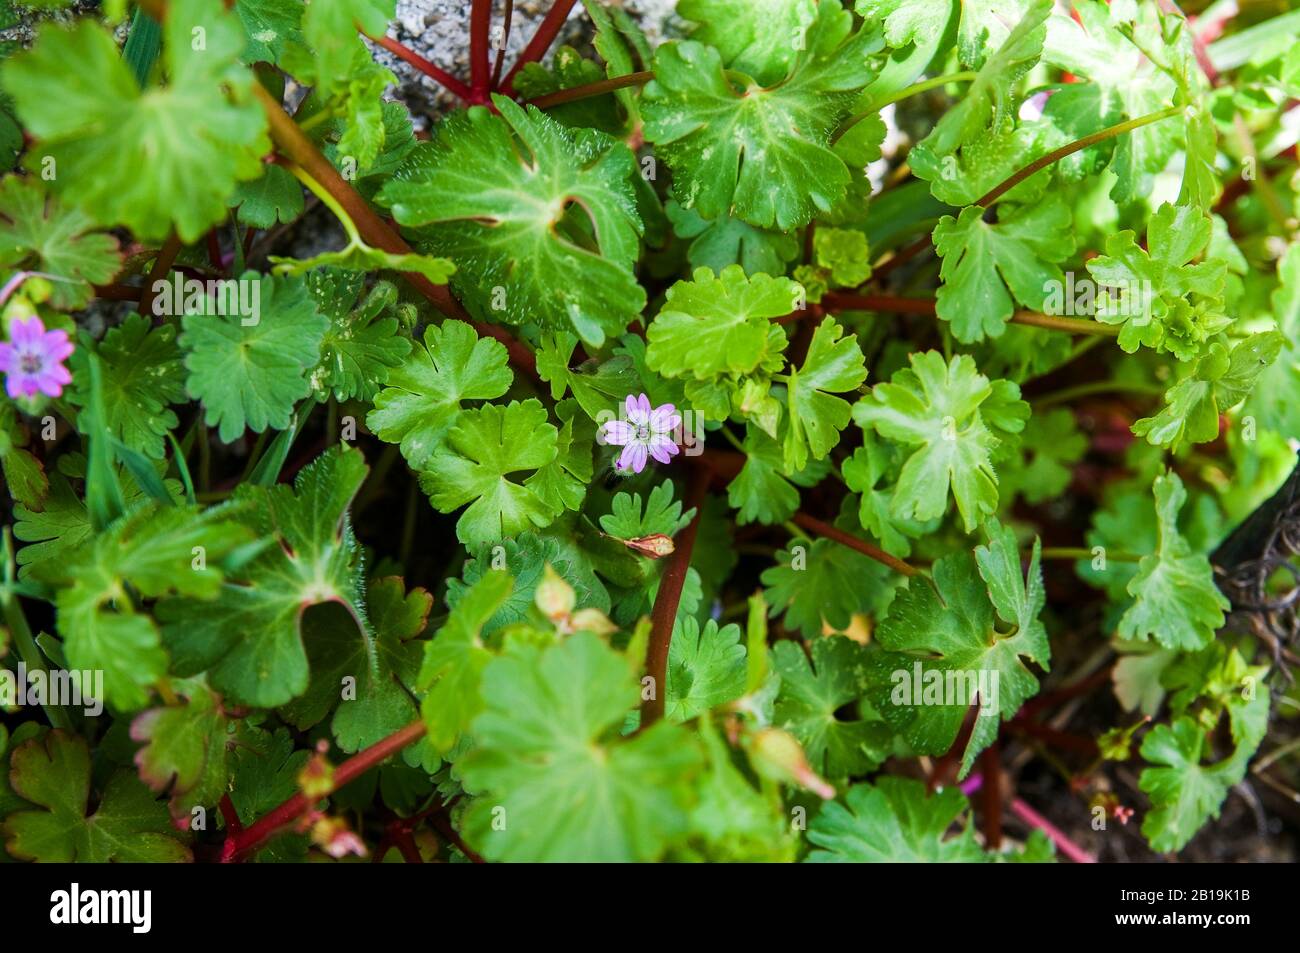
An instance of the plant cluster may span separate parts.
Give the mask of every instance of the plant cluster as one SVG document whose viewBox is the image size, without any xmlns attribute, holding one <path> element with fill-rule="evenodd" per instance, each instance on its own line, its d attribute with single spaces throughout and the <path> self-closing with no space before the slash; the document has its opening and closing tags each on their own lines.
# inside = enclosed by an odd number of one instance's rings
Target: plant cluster
<svg viewBox="0 0 1300 953">
<path fill-rule="evenodd" d="M 1090 861 L 1112 836 L 1163 854 L 1185 848 L 1248 776 L 1285 790 L 1285 743 L 1250 775 L 1260 745 L 1292 732 L 1287 631 L 1229 602 L 1211 553 L 1289 474 L 1300 424 L 1300 188 L 1290 110 L 1300 93 L 1297 13 L 1112 0 L 679 0 L 682 34 L 653 48 L 621 3 L 557 0 L 515 63 L 493 46 L 512 4 L 467 3 L 470 76 L 458 77 L 386 37 L 396 0 L 118 0 L 74 17 L 59 0 L 5 0 L 7 26 L 54 12 L 29 44 L 0 47 L 0 459 L 7 488 L 0 597 L 0 860 L 109 862 L 373 857 L 392 860 Z M 464 101 L 419 136 L 371 47 L 383 45 Z M 589 23 L 590 44 L 549 51 L 571 13 Z M 1033 774 L 1058 800 L 1032 810 L 1014 784 Z M 1290 606 L 1289 575 L 1260 595 Z"/>
</svg>

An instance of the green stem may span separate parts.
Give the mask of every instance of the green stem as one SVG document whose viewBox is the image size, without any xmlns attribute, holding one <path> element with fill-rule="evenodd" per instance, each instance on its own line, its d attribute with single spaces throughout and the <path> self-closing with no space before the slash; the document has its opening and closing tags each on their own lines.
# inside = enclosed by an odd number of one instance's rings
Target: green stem
<svg viewBox="0 0 1300 953">
<path fill-rule="evenodd" d="M 978 73 L 971 71 L 961 71 L 917 82 L 900 90 L 880 101 L 872 104 L 870 108 L 852 115 L 844 122 L 832 140 L 832 144 L 838 141 L 858 123 L 878 113 L 885 107 L 910 97 L 950 83 L 967 82 L 973 81 Z"/>
<path fill-rule="evenodd" d="M 355 223 L 352 218 L 328 190 L 304 169 L 295 162 L 286 161 L 282 164 L 292 174 L 332 212 L 344 228 L 349 240 L 349 247 L 369 248 L 363 240 Z"/>
<path fill-rule="evenodd" d="M 20 657 L 28 670 L 44 672 L 48 677 L 48 669 L 44 657 L 31 632 L 20 604 L 10 585 L 15 575 L 11 530 L 6 526 L 3 537 L 4 571 L 5 577 L 4 584 L 0 586 L 0 602 L 7 627 L 12 635 Z M 56 728 L 71 730 L 72 726 L 68 713 L 56 705 L 43 703 L 42 707 L 51 724 Z"/>
<path fill-rule="evenodd" d="M 737 450 L 742 453 L 747 453 L 743 444 L 725 425 L 719 430 L 726 440 Z"/>
<path fill-rule="evenodd" d="M 1050 165 L 1076 152 L 1144 126 L 1183 113 L 1183 107 L 1172 106 L 1164 109 L 1116 124 L 1084 137 L 1050 152 L 1021 169 L 978 200 L 975 204 L 982 207 L 987 207 L 1021 182 Z"/>
<path fill-rule="evenodd" d="M 1062 389 L 1036 398 L 1030 398 L 1030 404 L 1040 408 L 1068 402 L 1078 398 L 1103 393 L 1128 393 L 1146 396 L 1157 396 L 1164 393 L 1164 389 L 1158 385 L 1150 384 L 1127 383 L 1118 381 L 1098 381 Z"/>
<path fill-rule="evenodd" d="M 1042 559 L 1069 560 L 1090 560 L 1095 557 L 1092 549 L 1079 547 L 1050 547 L 1042 549 L 1040 554 Z M 1108 561 L 1117 562 L 1134 563 L 1139 562 L 1144 557 L 1134 554 L 1121 552 L 1117 553 L 1106 550 L 1103 557 Z"/>
</svg>

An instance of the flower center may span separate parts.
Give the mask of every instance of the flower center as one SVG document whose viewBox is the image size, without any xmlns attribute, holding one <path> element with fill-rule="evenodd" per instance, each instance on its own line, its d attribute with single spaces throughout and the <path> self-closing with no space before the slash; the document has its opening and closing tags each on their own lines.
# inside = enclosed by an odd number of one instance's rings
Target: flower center
<svg viewBox="0 0 1300 953">
<path fill-rule="evenodd" d="M 26 353 L 21 356 L 20 361 L 20 367 L 22 372 L 26 374 L 38 374 L 43 368 L 43 358 L 38 354 Z"/>
<path fill-rule="evenodd" d="M 635 435 L 635 439 L 640 442 L 648 442 L 651 437 L 651 430 L 649 424 L 641 424 L 636 426 Z"/>
</svg>

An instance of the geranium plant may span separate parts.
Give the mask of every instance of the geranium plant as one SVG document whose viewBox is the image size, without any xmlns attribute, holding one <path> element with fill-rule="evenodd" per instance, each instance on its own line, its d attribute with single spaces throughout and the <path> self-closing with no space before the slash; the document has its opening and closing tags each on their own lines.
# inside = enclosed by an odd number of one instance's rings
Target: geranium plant
<svg viewBox="0 0 1300 953">
<path fill-rule="evenodd" d="M 42 23 L 0 61 L 0 375 L 0 455 L 5 479 L 0 641 L 0 860 L 231 861 L 370 857 L 395 861 L 1087 861 L 1167 854 L 1233 840 L 1233 791 L 1257 792 L 1253 813 L 1295 796 L 1293 493 L 1300 404 L 1296 13 L 1125 0 L 685 0 L 654 44 L 623 3 L 556 0 L 521 41 L 512 3 L 465 2 L 468 76 L 389 37 L 396 0 L 118 0 L 78 16 L 16 1 L 2 15 Z M 380 48 L 459 101 L 438 116 L 410 115 Z"/>
</svg>

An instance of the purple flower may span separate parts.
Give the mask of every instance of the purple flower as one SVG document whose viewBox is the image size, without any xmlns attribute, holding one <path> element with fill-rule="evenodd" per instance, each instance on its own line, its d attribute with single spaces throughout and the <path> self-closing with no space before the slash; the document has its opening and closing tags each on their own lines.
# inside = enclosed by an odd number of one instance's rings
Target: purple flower
<svg viewBox="0 0 1300 953">
<path fill-rule="evenodd" d="M 665 404 L 652 409 L 647 396 L 641 393 L 638 397 L 628 396 L 625 401 L 626 420 L 607 421 L 601 428 L 605 443 L 624 447 L 616 465 L 619 470 L 632 470 L 638 474 L 645 468 L 648 456 L 666 465 L 679 450 L 672 433 L 681 425 L 682 419 L 672 404 Z"/>
<path fill-rule="evenodd" d="M 6 391 L 10 397 L 32 397 L 39 392 L 51 397 L 58 397 L 62 394 L 63 386 L 71 382 L 71 375 L 62 362 L 72 354 L 74 347 L 64 330 L 47 331 L 38 315 L 27 319 L 14 320 L 9 326 L 10 342 L 0 342 L 0 372 L 7 374 Z"/>
</svg>

